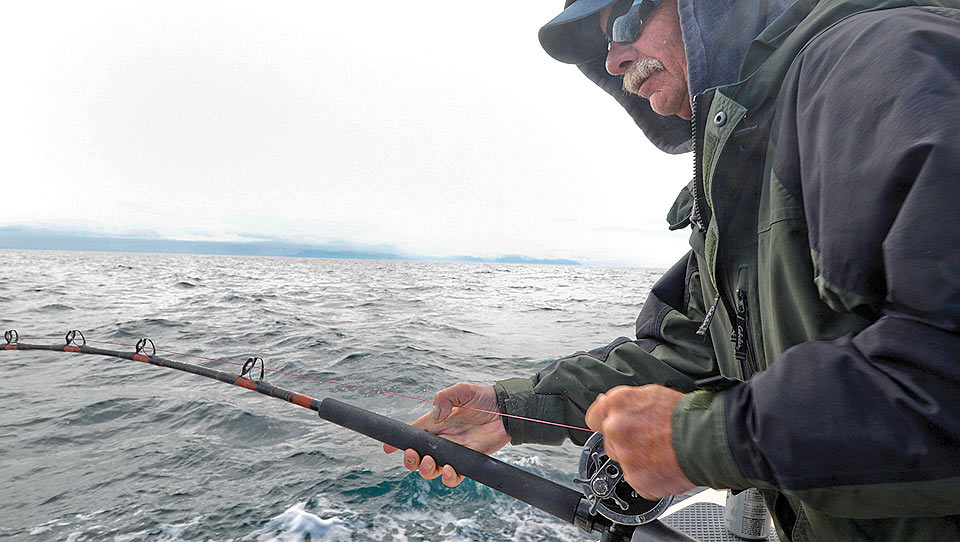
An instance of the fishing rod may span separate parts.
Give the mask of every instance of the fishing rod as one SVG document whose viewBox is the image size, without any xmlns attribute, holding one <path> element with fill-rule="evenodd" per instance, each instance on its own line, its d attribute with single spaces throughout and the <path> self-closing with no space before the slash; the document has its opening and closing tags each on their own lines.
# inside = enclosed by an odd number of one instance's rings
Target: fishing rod
<svg viewBox="0 0 960 542">
<path fill-rule="evenodd" d="M 260 357 L 250 357 L 241 366 L 239 375 L 157 356 L 158 349 L 150 338 L 140 338 L 132 352 L 106 349 L 89 346 L 86 338 L 80 330 L 69 330 L 62 344 L 31 344 L 22 342 L 16 330 L 5 331 L 2 350 L 63 352 L 96 355 L 130 360 L 186 372 L 261 393 L 317 412 L 320 418 L 402 450 L 412 448 L 422 457 L 430 454 L 439 466 L 449 464 L 460 474 L 574 525 L 589 533 L 601 532 L 601 542 L 695 542 L 695 540 L 655 519 L 669 506 L 671 498 L 649 501 L 638 496 L 626 482 L 619 465 L 603 452 L 602 435 L 595 433 L 588 439 L 581 454 L 578 479 L 573 480 L 582 487 L 580 492 L 407 424 L 331 398 L 318 399 L 266 383 L 263 378 L 267 371 L 290 374 L 267 369 Z M 390 393 L 359 386 L 352 386 L 382 393 Z"/>
</svg>

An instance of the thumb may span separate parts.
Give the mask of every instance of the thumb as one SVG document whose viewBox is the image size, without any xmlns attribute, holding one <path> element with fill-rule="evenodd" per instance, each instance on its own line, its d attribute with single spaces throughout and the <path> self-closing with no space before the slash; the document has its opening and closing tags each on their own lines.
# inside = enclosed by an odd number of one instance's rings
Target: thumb
<svg viewBox="0 0 960 542">
<path fill-rule="evenodd" d="M 435 395 L 434 402 L 434 407 L 431 413 L 431 419 L 435 422 L 439 422 L 445 419 L 451 414 L 454 407 L 460 407 L 469 404 L 477 398 L 478 394 L 477 386 L 465 383 L 459 383 L 442 390 Z"/>
</svg>

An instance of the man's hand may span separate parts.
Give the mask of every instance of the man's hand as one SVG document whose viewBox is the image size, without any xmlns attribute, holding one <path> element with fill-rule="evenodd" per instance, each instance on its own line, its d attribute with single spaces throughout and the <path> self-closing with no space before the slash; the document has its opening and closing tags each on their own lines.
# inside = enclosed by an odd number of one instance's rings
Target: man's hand
<svg viewBox="0 0 960 542">
<path fill-rule="evenodd" d="M 411 425 L 489 455 L 499 450 L 510 441 L 510 435 L 506 433 L 501 417 L 496 414 L 488 414 L 460 407 L 466 407 L 495 412 L 499 409 L 494 387 L 460 383 L 438 392 L 434 399 L 434 407 L 432 412 L 414 421 Z M 417 470 L 424 479 L 432 479 L 442 475 L 442 482 L 451 488 L 457 485 L 464 479 L 449 465 L 438 467 L 432 457 L 428 455 L 421 459 L 415 450 L 407 449 L 404 453 L 404 466 L 411 471 Z M 398 449 L 388 445 L 383 446 L 385 453 L 393 453 Z"/>
<path fill-rule="evenodd" d="M 673 408 L 684 394 L 661 386 L 648 385 L 640 387 L 619 386 L 599 396 L 586 412 L 586 422 L 589 428 L 603 434 L 605 453 L 622 466 L 625 480 L 643 498 L 654 500 L 671 495 L 679 494 L 696 486 L 683 473 L 677 461 L 673 447 L 671 421 Z"/>
</svg>

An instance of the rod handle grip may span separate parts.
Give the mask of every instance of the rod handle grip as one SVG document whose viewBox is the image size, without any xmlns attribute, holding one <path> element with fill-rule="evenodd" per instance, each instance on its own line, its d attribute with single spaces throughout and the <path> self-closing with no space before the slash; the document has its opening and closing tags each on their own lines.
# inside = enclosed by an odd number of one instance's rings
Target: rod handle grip
<svg viewBox="0 0 960 542">
<path fill-rule="evenodd" d="M 493 458 L 487 455 L 406 424 L 327 397 L 321 401 L 317 411 L 321 418 L 402 450 L 412 448 L 422 457 L 429 455 L 435 460 L 437 465 L 451 465 L 458 473 L 537 508 L 569 523 L 573 523 L 577 508 L 582 498 L 581 493 Z"/>
</svg>

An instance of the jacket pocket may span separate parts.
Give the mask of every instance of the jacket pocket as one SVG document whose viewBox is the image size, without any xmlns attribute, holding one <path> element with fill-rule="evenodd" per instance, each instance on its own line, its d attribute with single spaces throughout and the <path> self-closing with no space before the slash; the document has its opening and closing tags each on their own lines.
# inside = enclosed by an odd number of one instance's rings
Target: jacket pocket
<svg viewBox="0 0 960 542">
<path fill-rule="evenodd" d="M 743 380 L 747 380 L 762 369 L 757 356 L 758 346 L 754 329 L 756 315 L 754 311 L 755 307 L 752 302 L 751 291 L 757 282 L 749 280 L 751 270 L 747 267 L 743 267 L 739 270 L 738 278 L 733 300 L 734 315 L 731 339 L 734 349 L 734 354 L 739 364 Z"/>
</svg>

